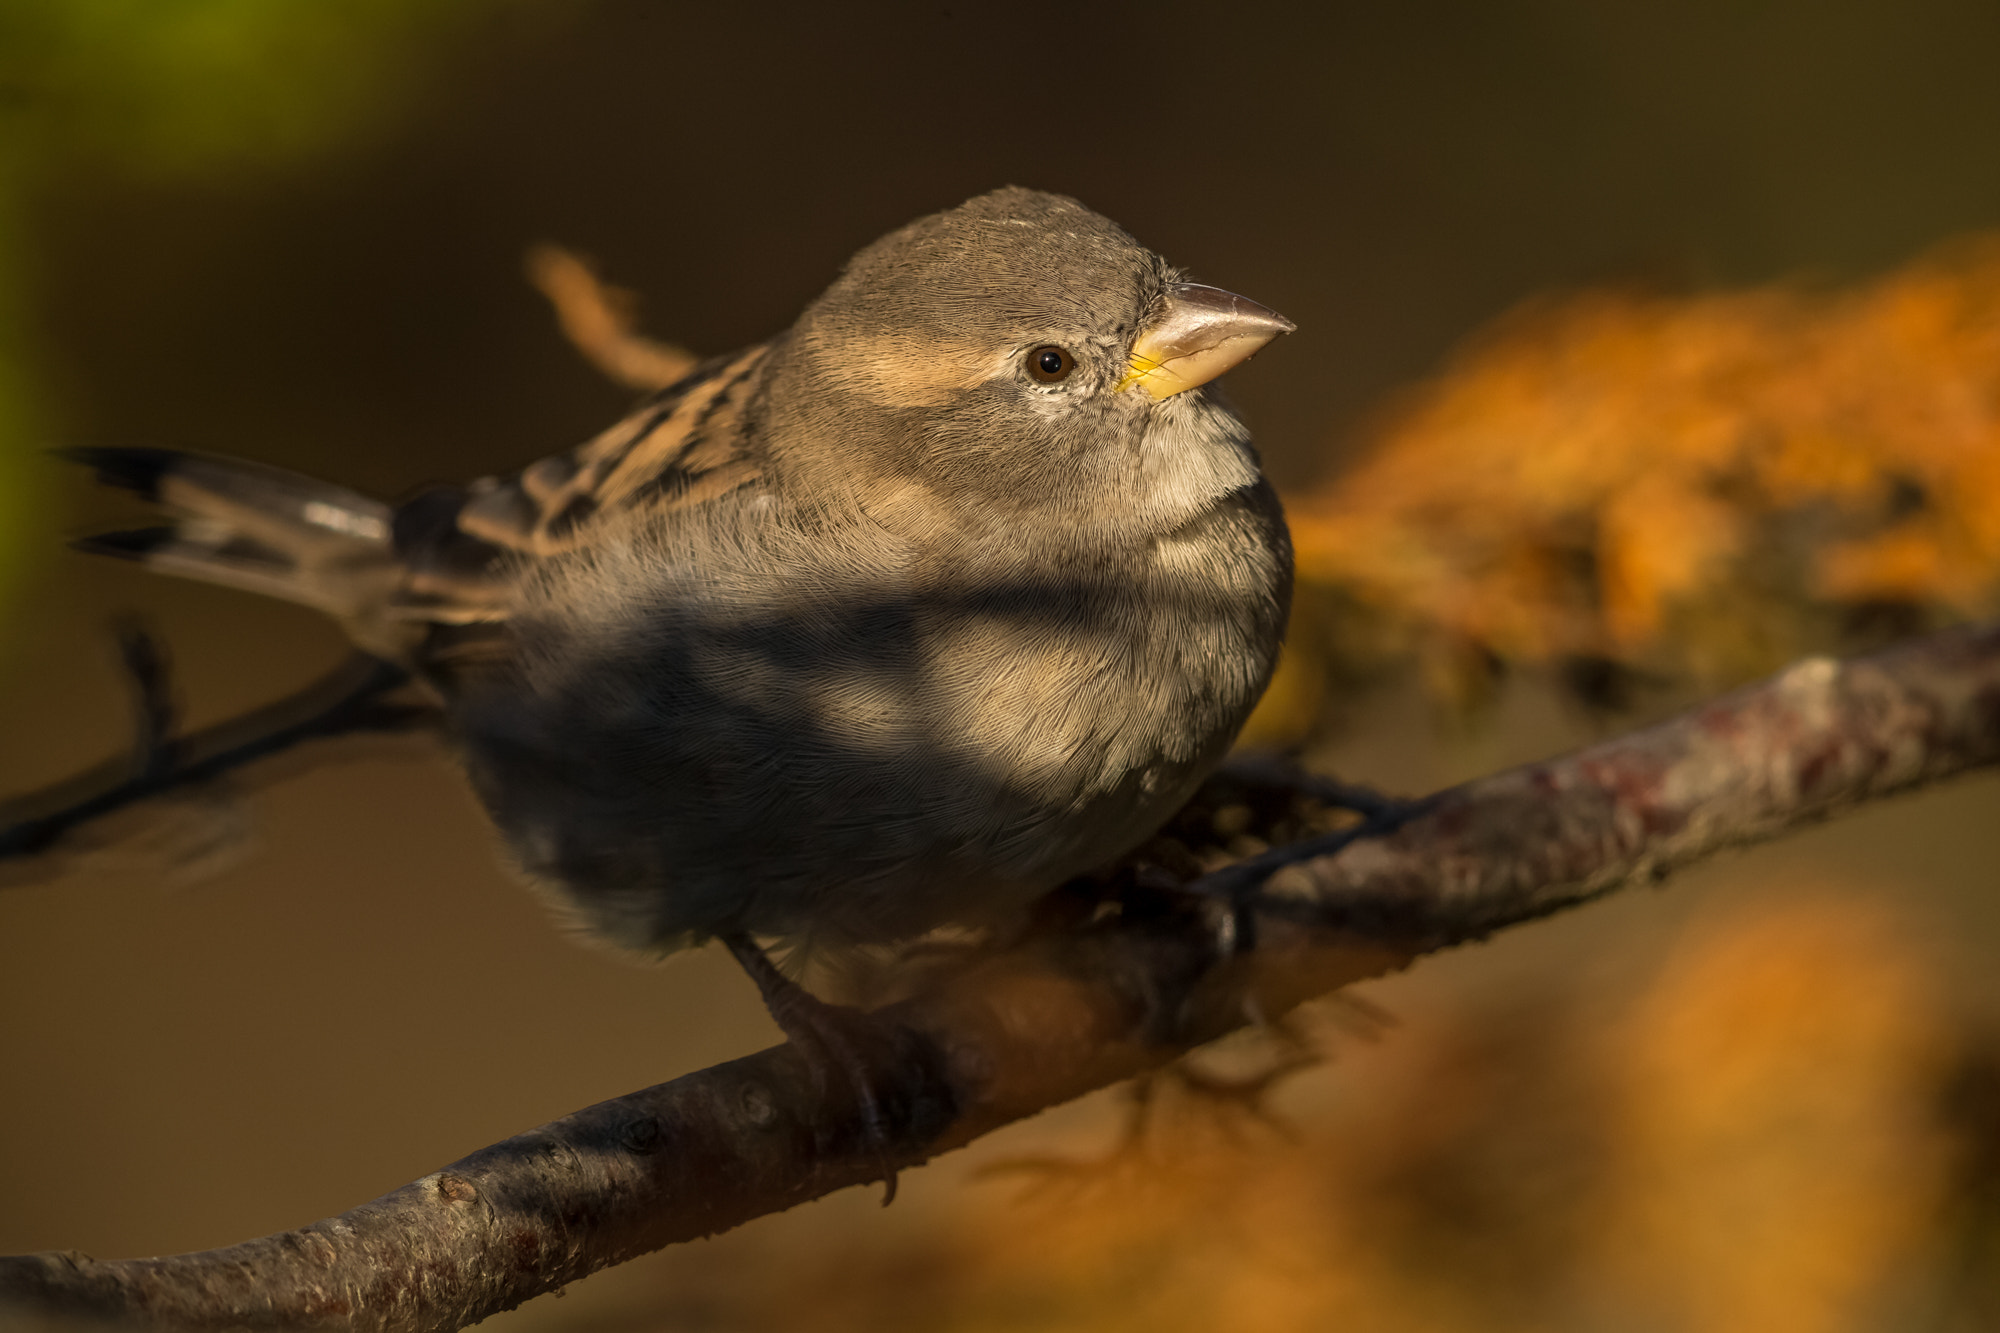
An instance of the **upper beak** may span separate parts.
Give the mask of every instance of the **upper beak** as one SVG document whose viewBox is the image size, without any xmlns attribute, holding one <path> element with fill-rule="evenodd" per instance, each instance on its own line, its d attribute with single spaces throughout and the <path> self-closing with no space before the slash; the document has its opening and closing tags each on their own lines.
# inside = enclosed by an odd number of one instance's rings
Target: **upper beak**
<svg viewBox="0 0 2000 1333">
<path fill-rule="evenodd" d="M 1163 399 L 1208 382 L 1255 354 L 1276 337 L 1294 330 L 1296 325 L 1267 307 L 1218 288 L 1196 284 L 1178 284 L 1171 289 L 1162 311 L 1143 329 L 1133 346 L 1130 367 L 1118 388 L 1139 387 L 1156 399 Z"/>
</svg>

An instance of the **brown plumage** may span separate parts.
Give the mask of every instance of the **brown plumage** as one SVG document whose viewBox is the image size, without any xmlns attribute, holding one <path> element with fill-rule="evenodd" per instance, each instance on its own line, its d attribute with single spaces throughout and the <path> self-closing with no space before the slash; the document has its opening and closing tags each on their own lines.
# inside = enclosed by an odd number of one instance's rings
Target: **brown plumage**
<svg viewBox="0 0 2000 1333">
<path fill-rule="evenodd" d="M 1260 306 L 1192 285 L 1112 224 L 1067 198 L 1008 188 L 913 223 L 863 251 L 787 333 L 694 370 L 593 440 L 510 475 L 428 492 L 397 508 L 272 469 L 156 450 L 81 450 L 78 457 L 182 516 L 175 526 L 89 539 L 87 547 L 322 607 L 370 651 L 406 663 L 438 692 L 469 774 L 519 866 L 601 937 L 647 950 L 749 933 L 857 944 L 906 938 L 944 923 L 998 919 L 1065 877 L 1115 857 L 1149 834 L 1219 760 L 1270 677 L 1289 599 L 1290 553 L 1282 518 L 1241 423 L 1205 382 L 1291 326 Z"/>
</svg>

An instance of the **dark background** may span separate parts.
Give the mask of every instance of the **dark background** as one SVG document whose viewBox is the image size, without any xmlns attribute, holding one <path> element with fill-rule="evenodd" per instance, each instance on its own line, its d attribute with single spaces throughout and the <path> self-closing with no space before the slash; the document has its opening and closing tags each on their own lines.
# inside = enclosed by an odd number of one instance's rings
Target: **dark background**
<svg viewBox="0 0 2000 1333">
<path fill-rule="evenodd" d="M 50 157 L 26 189 L 18 229 L 28 362 L 47 439 L 178 444 L 278 462 L 393 496 L 427 481 L 509 468 L 593 433 L 626 401 L 571 355 L 520 274 L 523 249 L 544 239 L 579 248 L 644 298 L 647 328 L 707 354 L 780 329 L 862 243 L 915 216 L 1009 181 L 1075 194 L 1196 275 L 1277 307 L 1301 329 L 1230 380 L 1281 484 L 1297 488 L 1335 469 L 1370 411 L 1492 317 L 1538 292 L 1633 278 L 1694 286 L 1861 277 L 2000 218 L 2000 7 L 1985 0 L 1543 3 L 707 6 L 605 2 L 478 9 L 430 34 L 373 119 L 315 151 L 189 173 L 139 171 L 88 148 Z M 312 774 L 252 800 L 257 845 L 217 878 L 163 892 L 156 866 L 98 867 L 0 898 L 0 1252 L 70 1246 L 109 1256 L 214 1246 L 335 1212 L 572 1107 L 747 1051 L 771 1035 L 745 982 L 707 954 L 648 970 L 562 940 L 493 865 L 486 833 L 446 763 L 382 758 Z M 336 632 L 306 613 L 71 557 L 56 539 L 126 511 L 39 460 L 29 470 L 37 537 L 0 630 L 0 787 L 46 782 L 123 743 L 124 703 L 102 627 L 117 608 L 142 607 L 170 637 L 195 720 L 216 717 L 302 681 L 340 652 Z M 1378 989 L 1414 1025 L 1435 1007 L 1482 1002 L 1549 968 L 1619 974 L 1708 896 L 1825 880 L 1914 898 L 1969 978 L 2000 936 L 1990 778 L 1870 814 L 1727 868 L 1442 960 Z M 1420 704 L 1391 695 L 1336 758 L 1351 775 L 1409 789 L 1546 751 L 1579 735 L 1578 720 L 1528 695 L 1479 733 L 1439 739 Z M 708 1264 L 764 1262 L 841 1217 L 896 1235 L 963 1179 L 949 1162 L 904 1183 L 912 1198 L 884 1218 L 857 1195 L 710 1248 Z M 642 1265 L 515 1316 L 521 1329 L 644 1304 L 664 1267 Z"/>
</svg>

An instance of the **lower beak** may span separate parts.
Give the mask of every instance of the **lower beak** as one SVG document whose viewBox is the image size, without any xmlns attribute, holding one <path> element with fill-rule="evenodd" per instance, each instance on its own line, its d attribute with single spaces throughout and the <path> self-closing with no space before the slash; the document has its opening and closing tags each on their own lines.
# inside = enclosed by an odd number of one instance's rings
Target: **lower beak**
<svg viewBox="0 0 2000 1333">
<path fill-rule="evenodd" d="M 1295 325 L 1271 309 L 1218 288 L 1196 284 L 1176 284 L 1170 291 L 1164 306 L 1143 329 L 1133 346 L 1129 369 L 1118 388 L 1138 387 L 1155 399 L 1163 399 L 1206 383 L 1246 360 L 1279 335 L 1295 330 Z"/>
</svg>

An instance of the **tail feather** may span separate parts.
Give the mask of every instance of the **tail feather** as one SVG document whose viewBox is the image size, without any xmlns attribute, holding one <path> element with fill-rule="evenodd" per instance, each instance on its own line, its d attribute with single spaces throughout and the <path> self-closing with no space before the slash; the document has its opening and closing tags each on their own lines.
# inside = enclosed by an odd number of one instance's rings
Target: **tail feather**
<svg viewBox="0 0 2000 1333">
<path fill-rule="evenodd" d="M 72 548 L 84 552 L 143 562 L 160 549 L 174 542 L 176 529 L 170 526 L 158 526 L 149 528 L 102 533 L 71 539 Z"/>
<path fill-rule="evenodd" d="M 202 517 L 228 524 L 281 550 L 330 542 L 359 542 L 387 546 L 393 515 L 391 507 L 347 489 L 267 465 L 154 448 L 94 447 L 63 450 L 63 456 L 92 468 L 102 483 L 139 492 L 144 498 L 192 517 Z"/>
<path fill-rule="evenodd" d="M 180 455 L 172 451 L 154 448 L 67 447 L 54 450 L 57 457 L 92 468 L 101 484 L 136 491 L 149 500 L 157 499 L 159 478 Z"/>
<path fill-rule="evenodd" d="M 154 571 L 232 587 L 283 600 L 289 600 L 333 610 L 315 597 L 294 563 L 281 554 L 245 540 L 234 540 L 215 545 L 185 539 L 182 528 L 162 526 L 97 534 L 73 540 L 71 546 L 81 551 L 135 561 Z"/>
<path fill-rule="evenodd" d="M 392 538 L 392 507 L 349 490 L 269 466 L 154 448 L 75 448 L 61 451 L 64 457 L 92 468 L 101 482 L 135 492 L 173 514 L 174 524 L 89 536 L 76 543 L 83 550 L 136 561 L 162 572 L 235 587 L 319 608 L 341 619 L 364 648 L 396 655 L 410 635 L 408 626 L 390 623 L 389 604 L 403 576 Z"/>
</svg>

